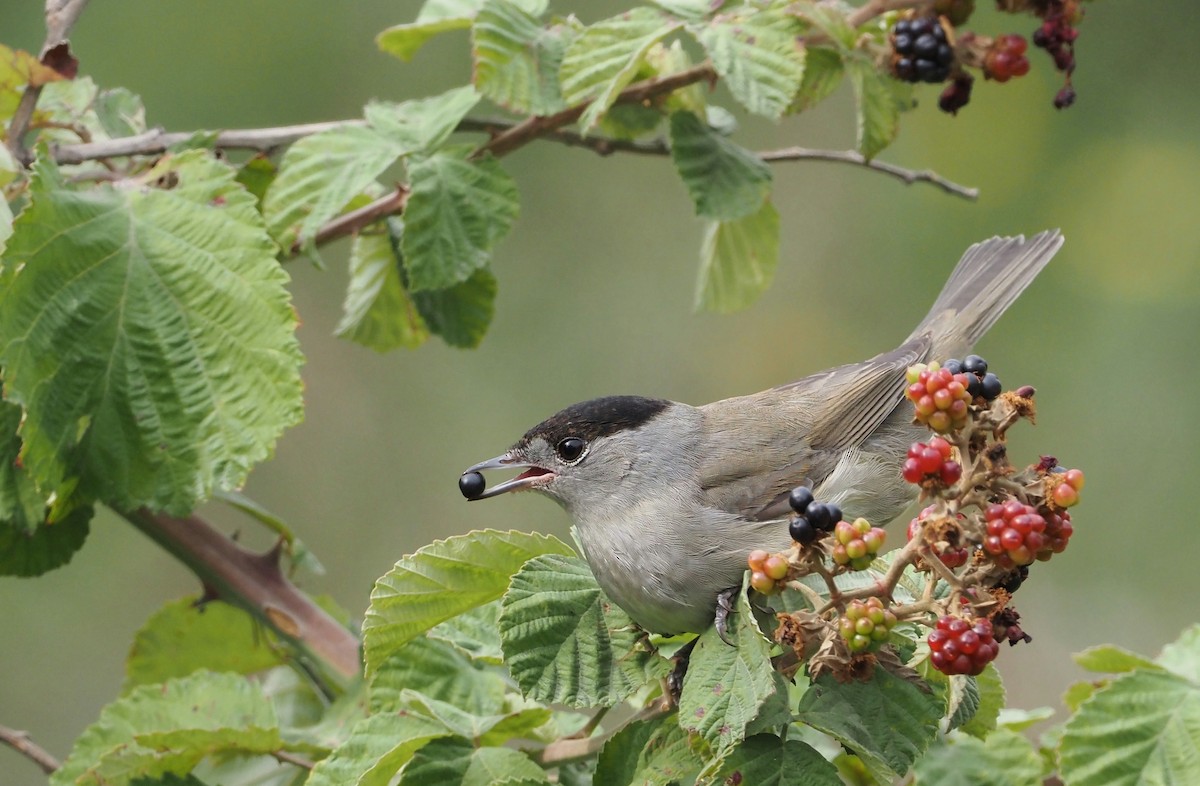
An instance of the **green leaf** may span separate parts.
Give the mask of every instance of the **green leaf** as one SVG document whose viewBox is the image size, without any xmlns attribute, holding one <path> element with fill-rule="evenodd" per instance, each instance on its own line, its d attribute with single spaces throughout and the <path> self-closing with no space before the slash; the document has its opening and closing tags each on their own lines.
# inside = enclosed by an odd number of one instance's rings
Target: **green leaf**
<svg viewBox="0 0 1200 786">
<path fill-rule="evenodd" d="M 139 685 L 160 683 L 174 677 L 182 677 L 202 669 L 249 674 L 286 663 L 283 651 L 274 636 L 264 629 L 245 611 L 220 601 L 199 604 L 197 598 L 191 597 L 170 602 L 153 614 L 136 634 L 125 664 L 124 694 Z"/>
<path fill-rule="evenodd" d="M 1073 713 L 1078 711 L 1079 707 L 1099 689 L 1107 685 L 1108 681 L 1094 682 L 1085 682 L 1074 683 L 1067 688 L 1063 695 L 1063 702 L 1069 711 Z"/>
<path fill-rule="evenodd" d="M 1160 666 L 1147 658 L 1115 645 L 1105 644 L 1089 648 L 1072 656 L 1076 663 L 1083 668 L 1089 671 L 1107 673 L 1124 673 L 1138 669 L 1161 670 Z"/>
<path fill-rule="evenodd" d="M 550 783 L 545 772 L 526 755 L 514 749 L 491 747 L 476 747 L 464 739 L 448 738 L 433 741 L 420 750 L 402 772 L 399 782 L 400 786 L 434 784 L 441 786 L 521 786 Z"/>
<path fill-rule="evenodd" d="M 68 563 L 86 540 L 93 511 L 92 506 L 83 506 L 73 510 L 62 519 L 51 523 L 38 522 L 31 531 L 14 519 L 0 522 L 0 575 L 24 577 L 38 576 Z"/>
<path fill-rule="evenodd" d="M 481 267 L 473 272 L 467 280 L 444 289 L 432 289 L 412 293 L 413 302 L 430 332 L 442 338 L 448 345 L 461 348 L 473 348 L 479 345 L 493 318 L 498 287 L 496 279 L 488 267 Z"/>
<path fill-rule="evenodd" d="M 375 41 L 380 50 L 396 57 L 405 62 L 409 62 L 429 39 L 443 32 L 471 28 L 472 17 L 452 17 L 443 19 L 422 22 L 420 21 L 392 26 L 380 32 L 376 37 Z"/>
<path fill-rule="evenodd" d="M 743 14 L 721 15 L 697 30 L 697 36 L 712 60 L 713 66 L 736 100 L 753 113 L 776 119 L 788 109 L 801 85 L 805 69 L 805 51 L 798 38 L 804 29 L 796 19 L 781 12 L 766 10 L 753 10 Z"/>
<path fill-rule="evenodd" d="M 11 236 L 13 231 L 13 216 L 10 205 L 5 199 L 0 198 L 0 255 L 4 252 L 8 240 Z M 0 166 L 0 175 L 4 169 Z M 5 185 L 1 181 L 0 186 Z"/>
<path fill-rule="evenodd" d="M 399 348 L 417 348 L 428 336 L 428 330 L 402 283 L 399 263 L 390 237 L 386 234 L 358 233 L 352 244 L 350 258 L 350 279 L 343 307 L 343 316 L 335 330 L 335 335 L 381 352 Z"/>
<path fill-rule="evenodd" d="M 810 46 L 806 48 L 804 76 L 794 100 L 788 111 L 794 114 L 810 108 L 829 97 L 840 85 L 844 70 L 841 54 L 837 51 L 826 47 Z"/>
<path fill-rule="evenodd" d="M 1073 786 L 1118 786 L 1140 784 L 1200 784 L 1200 690 L 1195 683 L 1167 672 L 1136 670 L 1114 680 L 1087 700 L 1066 724 L 1059 748 L 1062 779 Z"/>
<path fill-rule="evenodd" d="M 807 786 L 841 786 L 842 782 L 835 767 L 812 747 L 798 740 L 782 740 L 774 734 L 759 734 L 745 740 L 721 765 L 714 780 L 718 783 L 733 784 L 753 784 L 757 786 L 791 786 L 798 783 Z"/>
<path fill-rule="evenodd" d="M 840 683 L 828 675 L 823 675 L 813 682 L 802 698 L 797 709 L 797 719 L 831 736 L 861 757 L 876 778 L 886 783 L 905 774 L 914 761 L 924 752 L 937 733 L 944 707 L 935 696 L 881 668 L 877 668 L 869 682 Z"/>
<path fill-rule="evenodd" d="M 899 130 L 899 117 L 901 110 L 911 107 L 911 91 L 907 85 L 880 72 L 871 60 L 855 57 L 847 60 L 845 64 L 855 91 L 857 102 L 857 148 L 865 158 L 870 159 L 892 143 Z"/>
<path fill-rule="evenodd" d="M 321 227 L 338 214 L 402 156 L 432 151 L 442 144 L 463 117 L 481 98 L 471 86 L 464 86 L 430 98 L 407 101 L 399 104 L 371 103 L 365 110 L 367 125 L 347 125 L 303 138 L 291 146 L 284 156 L 279 173 L 263 199 L 263 214 L 272 234 L 285 249 L 297 241 L 310 242 Z"/>
<path fill-rule="evenodd" d="M 687 734 L 679 727 L 675 716 L 629 723 L 608 740 L 600 751 L 593 782 L 607 786 L 669 786 L 676 783 L 689 782 L 700 769 L 701 759 L 690 746 Z"/>
<path fill-rule="evenodd" d="M 452 618 L 432 628 L 428 633 L 429 638 L 449 643 L 473 660 L 500 665 L 503 657 L 499 629 L 500 602 L 495 601 L 477 607 Z"/>
<path fill-rule="evenodd" d="M 463 710 L 478 715 L 497 714 L 505 705 L 505 697 L 509 684 L 500 670 L 491 668 L 485 663 L 473 661 L 448 643 L 421 636 L 408 642 L 371 675 L 369 682 L 369 706 L 372 713 L 395 712 L 403 707 L 402 691 L 411 687 L 432 698 L 450 703 Z"/>
<path fill-rule="evenodd" d="M 43 489 L 67 492 L 78 475 L 80 490 L 124 510 L 144 506 L 184 515 L 218 488 L 239 487 L 253 464 L 269 455 L 280 433 L 303 417 L 295 316 L 286 287 L 288 276 L 279 266 L 252 196 L 234 182 L 234 171 L 200 150 L 165 159 L 150 175 L 172 188 L 115 188 L 106 184 L 72 191 L 49 161 L 36 165 L 29 204 L 17 222 L 0 274 L 0 343 L 7 397 L 25 406 L 24 464 Z"/>
<path fill-rule="evenodd" d="M 260 211 L 266 194 L 278 173 L 278 168 L 271 158 L 264 154 L 257 154 L 248 160 L 238 169 L 236 179 L 257 201 Z"/>
<path fill-rule="evenodd" d="M 451 703 L 432 698 L 412 689 L 404 689 L 400 697 L 406 708 L 440 722 L 455 735 L 469 739 L 480 745 L 499 745 L 515 738 L 529 738 L 535 730 L 549 722 L 552 714 L 550 709 L 538 706 L 524 707 L 508 712 L 496 714 L 477 714 L 463 710 Z"/>
<path fill-rule="evenodd" d="M 724 313 L 730 313 L 747 307 L 771 285 L 778 262 L 779 244 L 779 215 L 768 198 L 757 211 L 740 219 L 712 222 L 707 226 L 701 249 L 701 267 L 696 296 L 696 308 Z"/>
<path fill-rule="evenodd" d="M 1200 623 L 1186 629 L 1178 639 L 1165 647 L 1156 661 L 1159 665 L 1196 683 L 1200 683 Z"/>
<path fill-rule="evenodd" d="M 665 662 L 642 645 L 643 634 L 630 619 L 602 593 L 586 563 L 575 557 L 550 554 L 529 560 L 513 578 L 510 587 L 503 599 L 499 625 L 506 665 L 525 696 L 538 701 L 579 706 L 611 706 L 635 692 L 658 673 L 665 673 Z"/>
<path fill-rule="evenodd" d="M 499 598 L 507 588 L 511 577 L 527 560 L 542 554 L 573 555 L 571 548 L 552 536 L 512 531 L 483 530 L 437 541 L 398 561 L 393 568 L 375 583 L 363 627 L 364 652 L 368 676 L 407 642 L 432 627 L 461 613 Z"/>
<path fill-rule="evenodd" d="M 742 742 L 748 725 L 758 716 L 760 709 L 775 692 L 776 686 L 769 657 L 771 645 L 759 630 L 744 585 L 738 596 L 731 622 L 732 647 L 722 641 L 713 626 L 701 634 L 692 652 L 679 703 L 679 724 L 687 732 L 698 735 L 707 742 L 718 760 Z"/>
<path fill-rule="evenodd" d="M 949 685 L 947 715 L 948 713 L 947 731 L 951 731 L 961 728 L 973 720 L 980 707 L 981 701 L 979 688 L 975 678 L 968 675 L 954 675 L 949 677 Z"/>
<path fill-rule="evenodd" d="M 369 716 L 356 724 L 345 742 L 315 766 L 304 786 L 386 786 L 409 761 L 415 752 L 431 741 L 449 735 L 444 726 L 436 721 L 412 713 L 387 713 Z"/>
<path fill-rule="evenodd" d="M 632 82 L 648 51 L 653 45 L 681 27 L 682 23 L 652 8 L 638 7 L 611 18 L 591 25 L 569 45 L 564 55 L 559 73 L 563 97 L 568 104 L 592 100 L 579 121 L 584 130 L 590 129 L 614 102 L 622 89 Z"/>
<path fill-rule="evenodd" d="M 995 729 L 1001 712 L 1005 709 L 1006 693 L 1001 677 L 994 664 L 989 664 L 981 674 L 973 678 L 978 692 L 979 700 L 978 706 L 972 717 L 961 726 L 961 731 L 984 740 Z"/>
<path fill-rule="evenodd" d="M 565 50 L 571 39 L 571 28 L 562 24 L 544 28 L 536 17 L 508 0 L 489 0 L 476 16 L 472 29 L 474 71 L 473 82 L 481 93 L 499 105 L 519 114 L 548 115 L 565 108 L 558 81 L 558 72 Z"/>
<path fill-rule="evenodd" d="M 855 48 L 858 35 L 854 28 L 848 23 L 845 14 L 846 4 L 821 4 L 808 0 L 802 0 L 793 4 L 790 11 L 815 27 L 841 49 L 848 50 Z"/>
<path fill-rule="evenodd" d="M 995 726 L 1014 732 L 1021 732 L 1037 724 L 1045 721 L 1053 717 L 1055 713 L 1054 709 L 1047 707 L 1034 708 L 1036 709 L 1027 710 L 1016 708 L 1005 708 L 998 715 Z M 973 735 L 982 738 L 986 735 Z"/>
<path fill-rule="evenodd" d="M 205 756 L 223 752 L 266 753 L 283 747 L 272 706 L 257 686 L 240 675 L 199 672 L 188 677 L 171 680 L 163 684 L 142 686 L 104 708 L 98 720 L 86 729 L 77 740 L 67 761 L 49 778 L 52 786 L 75 784 L 124 784 L 137 777 L 159 777 L 165 774 L 185 775 Z"/>
<path fill-rule="evenodd" d="M 99 90 L 93 107 L 99 124 L 109 138 L 115 138 L 132 136 L 146 131 L 145 110 L 140 97 L 123 87 Z"/>
<path fill-rule="evenodd" d="M 1023 736 L 1007 730 L 999 730 L 989 735 L 985 741 L 969 737 L 958 737 L 952 742 L 933 747 L 914 765 L 915 783 L 921 786 L 1029 786 L 1041 783 L 1043 776 L 1041 760 L 1030 742 Z"/>
<path fill-rule="evenodd" d="M 758 211 L 768 196 L 772 177 L 769 167 L 756 155 L 709 128 L 700 118 L 690 112 L 683 111 L 672 114 L 670 132 L 672 158 L 700 216 L 721 220 L 737 219 Z"/>
<path fill-rule="evenodd" d="M 518 196 L 515 183 L 494 158 L 471 160 L 472 148 L 458 147 L 445 150 L 410 164 L 409 169 L 411 191 L 406 205 L 404 230 L 401 245 L 411 291 L 446 289 L 465 280 L 488 263 L 490 249 L 509 231 L 518 211 Z"/>
</svg>

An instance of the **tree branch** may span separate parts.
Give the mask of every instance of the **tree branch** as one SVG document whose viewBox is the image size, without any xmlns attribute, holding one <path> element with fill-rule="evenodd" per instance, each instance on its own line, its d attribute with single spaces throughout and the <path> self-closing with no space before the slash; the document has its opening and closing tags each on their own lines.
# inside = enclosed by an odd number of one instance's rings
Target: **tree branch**
<svg viewBox="0 0 1200 786">
<path fill-rule="evenodd" d="M 851 164 L 865 167 L 897 178 L 910 185 L 919 182 L 927 182 L 940 188 L 948 193 L 971 200 L 978 199 L 979 189 L 961 185 L 946 179 L 931 170 L 912 170 L 874 159 L 867 159 L 860 153 L 853 150 L 839 151 L 812 149 L 800 147 L 789 147 L 772 151 L 765 151 L 758 154 L 764 161 L 775 162 L 802 160 L 819 160 Z"/>
<path fill-rule="evenodd" d="M 571 737 L 555 740 L 533 755 L 536 762 L 541 766 L 547 769 L 588 758 L 598 752 L 609 739 L 621 730 L 617 729 L 609 734 L 585 737 Z M 660 703 L 649 706 L 630 719 L 629 723 L 645 720 L 650 720 L 664 716 L 675 710 L 673 709 L 664 709 Z"/>
<path fill-rule="evenodd" d="M 71 30 L 86 6 L 89 0 L 46 0 L 45 13 L 47 32 L 40 55 L 44 59 L 53 48 L 66 43 Z M 24 140 L 43 86 L 39 84 L 27 86 L 13 115 L 8 132 L 8 146 L 14 157 L 25 164 L 29 164 L 29 154 L 24 145 Z"/>
<path fill-rule="evenodd" d="M 32 740 L 27 732 L 14 729 L 0 725 L 0 741 L 9 746 L 33 762 L 48 776 L 61 768 L 61 763 L 53 756 Z"/>
<path fill-rule="evenodd" d="M 223 600 L 244 609 L 278 634 L 309 662 L 301 661 L 329 696 L 335 695 L 360 672 L 359 642 L 356 637 L 292 584 L 279 567 L 280 547 L 260 554 L 239 545 L 196 516 L 178 518 L 141 509 L 119 514 L 192 570 L 205 586 Z M 333 679 L 337 690 L 326 684 Z"/>
</svg>

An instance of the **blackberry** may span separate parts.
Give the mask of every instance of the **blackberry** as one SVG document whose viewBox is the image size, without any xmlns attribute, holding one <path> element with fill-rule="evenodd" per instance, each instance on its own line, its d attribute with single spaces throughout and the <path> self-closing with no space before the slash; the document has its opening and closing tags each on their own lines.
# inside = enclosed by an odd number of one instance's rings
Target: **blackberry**
<svg viewBox="0 0 1200 786">
<path fill-rule="evenodd" d="M 793 511 L 800 515 L 804 515 L 814 498 L 812 492 L 808 487 L 800 486 L 792 490 L 789 496 L 789 504 Z"/>
<path fill-rule="evenodd" d="M 464 497 L 470 500 L 478 498 L 484 491 L 486 487 L 486 482 L 483 476 L 478 472 L 469 472 L 462 475 L 458 482 L 459 488 Z"/>
<path fill-rule="evenodd" d="M 818 532 L 809 519 L 804 516 L 800 516 L 789 522 L 789 533 L 793 540 L 805 546 L 809 545 L 817 539 Z"/>
<path fill-rule="evenodd" d="M 808 506 L 806 516 L 812 525 L 818 530 L 828 532 L 833 530 L 835 526 L 841 519 L 841 511 L 836 506 L 825 503 L 815 502 Z"/>
<path fill-rule="evenodd" d="M 919 17 L 921 18 L 899 20 L 892 31 L 892 45 L 895 55 L 893 62 L 893 73 L 902 81 L 936 83 L 945 81 L 949 76 L 955 59 L 953 50 L 948 41 L 945 31 L 937 17 Z"/>
<path fill-rule="evenodd" d="M 999 396 L 1002 390 L 1002 383 L 994 373 L 989 372 L 982 376 L 981 385 L 981 394 L 985 399 L 990 401 Z"/>
<path fill-rule="evenodd" d="M 988 369 L 988 365 L 985 359 L 978 355 L 972 354 L 966 356 L 962 364 L 962 369 L 967 372 L 975 374 L 982 375 L 986 373 Z"/>
</svg>

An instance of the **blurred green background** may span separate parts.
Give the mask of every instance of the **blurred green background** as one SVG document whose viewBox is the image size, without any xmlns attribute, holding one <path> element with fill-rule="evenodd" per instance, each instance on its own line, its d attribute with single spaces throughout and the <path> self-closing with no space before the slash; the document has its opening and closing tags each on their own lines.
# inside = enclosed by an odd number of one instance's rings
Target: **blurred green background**
<svg viewBox="0 0 1200 786">
<path fill-rule="evenodd" d="M 1182 9 L 1100 1 L 1090 6 L 1078 45 L 1077 106 L 1059 113 L 1050 104 L 1059 82 L 1043 52 L 1033 52 L 1031 76 L 1002 85 L 978 82 L 973 102 L 954 119 L 935 110 L 937 88 L 919 88 L 920 108 L 903 118 L 900 140 L 881 157 L 982 188 L 977 204 L 841 164 L 795 163 L 777 166 L 774 199 L 783 219 L 782 258 L 774 288 L 748 312 L 730 316 L 691 313 L 701 226 L 668 160 L 593 154 L 542 142 L 503 161 L 522 189 L 521 218 L 494 258 L 501 286 L 494 325 L 479 351 L 455 351 L 433 342 L 418 351 L 382 356 L 332 338 L 346 281 L 343 244 L 327 250 L 328 273 L 299 260 L 290 264 L 306 362 L 307 421 L 283 437 L 274 460 L 254 471 L 246 492 L 289 521 L 329 570 L 301 583 L 361 616 L 373 582 L 399 558 L 431 540 L 480 527 L 535 529 L 567 536 L 566 515 L 545 499 L 522 495 L 479 506 L 464 504 L 454 484 L 464 466 L 499 453 L 527 428 L 568 403 L 608 393 L 634 392 L 697 403 L 750 392 L 893 347 L 918 322 L 963 248 L 986 236 L 1062 227 L 1066 249 L 979 347 L 1006 383 L 1038 386 L 1040 424 L 1013 432 L 1014 455 L 1023 461 L 1050 452 L 1089 477 L 1072 546 L 1021 591 L 1018 606 L 1035 644 L 1005 651 L 999 662 L 1013 706 L 1056 705 L 1067 682 L 1080 676 L 1069 654 L 1105 640 L 1152 654 L 1195 619 L 1194 518 L 1189 485 L 1200 473 L 1197 342 L 1200 337 L 1200 166 L 1199 19 Z M 419 3 L 125 0 L 91 5 L 72 37 L 82 70 L 104 86 L 125 86 L 144 97 L 150 122 L 171 130 L 276 125 L 356 116 L 370 98 L 399 100 L 441 92 L 470 76 L 466 35 L 447 35 L 404 65 L 374 49 L 376 31 L 414 17 Z M 198 590 L 188 572 L 130 527 L 101 513 L 85 548 L 68 567 L 37 580 L 0 579 L 0 723 L 24 729 L 60 757 L 120 686 L 124 657 L 137 627 L 163 602 Z M 744 118 L 740 142 L 761 149 L 795 144 L 842 148 L 853 145 L 853 109 L 845 90 L 817 111 L 776 125 Z M 40 2 L 0 4 L 0 42 L 36 51 L 43 37 Z M 983 0 L 972 26 L 986 33 L 1033 32 L 1033 19 L 1000 16 Z M 204 514 L 253 545 L 268 542 L 250 521 L 212 505 Z M 0 763 L 5 784 L 43 783 L 33 766 L 5 748 Z M 553 5 L 593 21 L 624 7 L 607 1 Z"/>
</svg>

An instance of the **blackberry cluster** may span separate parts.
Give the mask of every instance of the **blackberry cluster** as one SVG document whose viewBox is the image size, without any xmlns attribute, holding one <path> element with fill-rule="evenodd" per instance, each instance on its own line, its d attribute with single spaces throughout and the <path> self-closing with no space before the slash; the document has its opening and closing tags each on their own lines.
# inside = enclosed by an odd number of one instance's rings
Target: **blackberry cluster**
<svg viewBox="0 0 1200 786">
<path fill-rule="evenodd" d="M 914 442 L 908 450 L 906 459 L 902 467 L 902 476 L 907 482 L 920 485 L 935 484 L 950 487 L 962 477 L 962 465 L 953 459 L 953 446 L 942 437 L 933 437 L 928 443 Z"/>
<path fill-rule="evenodd" d="M 984 540 L 984 548 L 1001 567 L 1008 568 L 1031 564 L 1046 544 L 1045 534 L 1046 522 L 1043 516 L 1033 507 L 1013 499 L 1001 504 L 991 504 L 985 509 L 986 527 L 986 536 Z"/>
<path fill-rule="evenodd" d="M 978 675 L 998 654 L 999 646 L 995 638 L 992 624 L 987 618 L 977 618 L 973 621 L 948 615 L 940 618 L 934 631 L 930 633 L 927 639 L 931 652 L 930 661 L 937 670 L 949 675 L 959 674 Z"/>
<path fill-rule="evenodd" d="M 899 20 L 892 31 L 892 44 L 895 55 L 893 62 L 893 71 L 897 78 L 909 82 L 940 83 L 948 78 L 955 60 L 953 48 L 949 45 L 945 30 L 936 16 Z"/>
<path fill-rule="evenodd" d="M 944 541 L 933 545 L 934 552 L 942 563 L 950 568 L 957 568 L 966 564 L 969 558 L 969 550 L 965 547 L 956 547 Z M 932 505 L 925 508 L 918 517 L 911 520 L 907 529 L 907 536 L 910 541 L 919 536 L 921 532 L 923 522 L 936 511 L 936 506 Z M 965 517 L 958 513 L 957 519 L 961 520 Z"/>
<path fill-rule="evenodd" d="M 1025 55 L 1027 48 L 1027 41 L 1021 35 L 1000 35 L 984 57 L 983 65 L 985 75 L 994 81 L 1003 83 L 1014 77 L 1023 76 L 1029 72 L 1030 64 Z"/>
<path fill-rule="evenodd" d="M 852 570 L 864 570 L 869 567 L 881 549 L 886 538 L 886 533 L 882 528 L 874 527 L 864 518 L 858 518 L 853 522 L 839 521 L 834 528 L 835 543 L 831 551 L 831 558 L 838 566 L 848 566 Z"/>
<path fill-rule="evenodd" d="M 960 373 L 956 374 L 949 369 L 934 362 L 927 365 L 919 364 L 909 367 L 906 376 L 908 384 L 904 395 L 913 403 L 917 422 L 927 425 L 937 433 L 947 433 L 963 426 L 967 423 L 969 412 L 968 406 L 972 398 L 969 387 L 972 383 L 971 374 Z"/>
<path fill-rule="evenodd" d="M 896 615 L 884 606 L 883 602 L 877 597 L 870 597 L 866 601 L 855 599 L 848 604 L 844 614 L 838 621 L 839 632 L 852 654 L 878 649 L 880 645 L 888 640 L 891 630 L 898 622 Z"/>
<path fill-rule="evenodd" d="M 955 375 L 964 374 L 967 378 L 967 391 L 972 399 L 981 397 L 987 401 L 994 400 L 1002 392 L 1002 384 L 998 377 L 993 373 L 988 372 L 988 362 L 978 355 L 971 354 L 962 360 L 952 359 L 946 361 L 943 368 Z"/>
<path fill-rule="evenodd" d="M 1079 492 L 1083 489 L 1085 481 L 1084 473 L 1077 469 L 1070 469 L 1060 475 L 1053 476 L 1050 480 L 1052 487 L 1050 497 L 1056 507 L 1063 509 L 1071 507 L 1079 502 Z"/>
<path fill-rule="evenodd" d="M 1075 102 L 1076 94 L 1070 82 L 1070 77 L 1076 66 L 1074 47 L 1078 34 L 1075 24 L 1082 15 L 1082 9 L 1069 0 L 1051 0 L 1042 14 L 1044 21 L 1031 37 L 1034 45 L 1045 50 L 1052 58 L 1057 69 L 1067 75 L 1067 82 L 1057 93 L 1054 100 L 1054 106 L 1059 109 L 1067 108 Z"/>
<path fill-rule="evenodd" d="M 764 550 L 758 549 L 749 553 L 747 560 L 751 572 L 750 585 L 753 589 L 763 594 L 770 594 L 777 589 L 777 583 L 785 580 L 790 569 L 787 559 L 779 554 L 771 554 Z"/>
<path fill-rule="evenodd" d="M 794 540 L 804 546 L 810 545 L 823 533 L 832 532 L 837 524 L 842 520 L 842 510 L 835 504 L 815 502 L 811 490 L 801 485 L 793 490 L 789 497 L 789 505 L 797 515 L 789 524 L 789 533 Z"/>
</svg>

